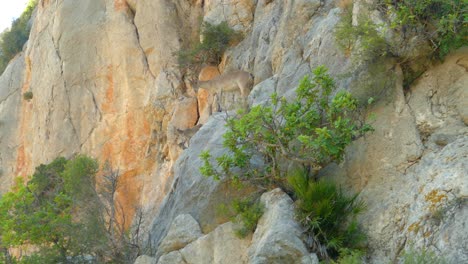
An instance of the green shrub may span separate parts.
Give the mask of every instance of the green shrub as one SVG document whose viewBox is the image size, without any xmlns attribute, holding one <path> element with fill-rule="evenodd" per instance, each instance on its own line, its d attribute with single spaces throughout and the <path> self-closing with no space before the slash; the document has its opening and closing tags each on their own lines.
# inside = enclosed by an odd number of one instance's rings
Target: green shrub
<svg viewBox="0 0 468 264">
<path fill-rule="evenodd" d="M 75 256 L 88 252 L 102 243 L 105 236 L 103 231 L 86 224 L 89 221 L 93 222 L 100 218 L 97 201 L 99 201 L 96 192 L 87 191 L 87 197 L 80 196 L 86 190 L 95 190 L 93 185 L 83 184 L 94 178 L 96 171 L 96 162 L 84 156 L 79 156 L 69 161 L 63 158 L 58 158 L 48 165 L 41 165 L 37 167 L 35 172 L 26 185 L 20 178 L 14 190 L 4 195 L 0 201 L 0 233 L 2 246 L 6 248 L 27 245 L 33 245 L 39 248 L 41 253 L 48 254 L 47 258 L 53 258 L 57 260 L 66 261 L 67 256 Z M 84 170 L 74 171 L 77 164 L 86 163 L 88 168 L 95 168 L 92 170 Z M 64 177 L 64 173 L 73 170 L 76 177 L 70 178 Z M 46 257 L 44 254 L 39 254 L 30 258 Z M 87 210 L 80 211 L 83 207 Z"/>
<path fill-rule="evenodd" d="M 10 60 L 18 53 L 22 50 L 23 46 L 29 38 L 30 28 L 28 24 L 34 10 L 37 5 L 38 0 L 30 0 L 30 1 L 27 7 L 20 17 L 12 22 L 11 28 L 7 30 L 0 34 L 0 74 L 2 74 Z"/>
<path fill-rule="evenodd" d="M 296 211 L 299 222 L 305 227 L 308 237 L 307 241 L 311 241 L 309 246 L 318 253 L 321 258 L 326 259 L 338 257 L 341 251 L 349 249 L 357 249 L 362 248 L 365 240 L 365 235 L 360 231 L 355 217 L 362 212 L 364 208 L 364 203 L 358 200 L 358 194 L 350 196 L 345 195 L 340 188 L 330 181 L 322 180 L 316 182 L 311 180 L 305 171 L 299 171 L 289 177 L 288 181 L 293 190 L 296 200 Z"/>
<path fill-rule="evenodd" d="M 238 181 L 248 181 L 255 184 L 268 184 L 281 185 L 284 179 L 280 164 L 290 161 L 308 168 L 314 172 L 333 161 L 340 161 L 342 157 L 346 146 L 354 139 L 372 130 L 370 126 L 357 119 L 358 109 L 357 102 L 348 92 L 340 91 L 330 100 L 330 96 L 335 87 L 333 79 L 327 74 L 327 68 L 319 67 L 314 70 L 314 76 L 310 79 L 307 75 L 300 83 L 296 91 L 298 97 L 290 101 L 273 94 L 269 104 L 253 106 L 248 112 L 240 111 L 237 116 L 228 118 L 227 123 L 228 130 L 224 135 L 224 147 L 230 151 L 216 159 L 216 167 L 212 162 L 212 155 L 207 151 L 202 152 L 200 156 L 204 163 L 200 170 L 203 175 L 217 179 L 226 176 L 229 180 Z M 254 156 L 262 159 L 264 166 L 259 167 L 250 162 Z"/>
<path fill-rule="evenodd" d="M 387 6 L 390 14 L 395 14 L 397 18 L 392 21 L 392 28 L 407 32 L 416 34 L 421 35 L 433 45 L 433 54 L 440 59 L 444 58 L 448 53 L 460 47 L 468 45 L 468 27 L 467 23 L 468 19 L 468 2 L 465 0 L 408 0 L 396 1 L 384 0 Z"/>
<path fill-rule="evenodd" d="M 28 101 L 32 99 L 33 98 L 33 94 L 32 91 L 27 91 L 29 92 L 25 92 L 23 95 L 23 99 Z"/>
<path fill-rule="evenodd" d="M 181 68 L 188 69 L 192 69 L 203 64 L 219 64 L 222 55 L 229 46 L 240 40 L 241 34 L 230 28 L 227 22 L 222 22 L 218 25 L 214 25 L 207 22 L 203 22 L 201 35 L 202 41 L 197 43 L 187 50 L 182 50 L 177 53 L 178 58 L 178 62 Z"/>
<path fill-rule="evenodd" d="M 95 160 L 83 155 L 79 155 L 72 159 L 58 158 L 49 164 L 38 166 L 28 182 L 18 179 L 15 188 L 0 198 L 0 263 L 70 263 L 70 258 L 75 263 L 82 263 L 81 258 L 90 256 L 99 263 L 133 263 L 137 256 L 148 252 L 142 246 L 141 229 L 143 216 L 138 208 L 133 222 L 135 229 L 126 229 L 118 220 L 125 217 L 124 213 L 114 199 L 119 186 L 119 174 L 114 171 L 105 170 L 99 189 L 97 191 L 95 177 L 99 167 Z M 34 246 L 35 252 L 18 260 L 9 256 L 7 249 L 24 246 L 22 245 Z"/>
<path fill-rule="evenodd" d="M 362 251 L 360 250 L 356 250 L 342 249 L 344 250 L 340 250 L 340 255 L 338 259 L 336 261 L 332 260 L 328 261 L 332 264 L 361 264 L 365 263 L 363 260 L 364 255 Z M 324 262 L 327 263 L 327 261 Z"/>
<path fill-rule="evenodd" d="M 404 46 L 404 42 L 408 42 L 416 35 L 420 36 L 424 40 L 432 46 L 432 51 L 430 51 L 424 56 L 442 59 L 450 52 L 460 47 L 468 45 L 468 17 L 466 11 L 468 8 L 468 2 L 464 0 L 403 0 L 399 1 L 385 0 L 380 0 L 377 4 L 381 11 L 385 11 L 390 27 L 384 24 L 380 25 L 376 25 L 367 17 L 362 15 L 358 18 L 359 22 L 357 26 L 352 26 L 352 6 L 345 9 L 343 13 L 342 18 L 336 28 L 335 35 L 338 44 L 348 55 L 358 42 L 361 50 L 356 53 L 366 60 L 372 60 L 380 56 L 398 57 L 400 63 L 407 62 L 407 58 L 400 57 L 398 50 L 399 46 Z M 392 30 L 402 37 L 401 43 L 393 43 L 392 46 L 384 40 L 385 30 Z"/>
<path fill-rule="evenodd" d="M 341 160 L 346 147 L 353 140 L 372 130 L 371 126 L 359 119 L 360 114 L 357 101 L 347 92 L 341 91 L 331 97 L 335 87 L 334 81 L 327 73 L 327 69 L 322 66 L 315 69 L 313 77 L 304 77 L 296 90 L 297 98 L 286 100 L 273 93 L 270 103 L 254 106 L 248 111 L 240 110 L 236 116 L 227 118 L 228 131 L 224 135 L 223 146 L 230 152 L 215 158 L 207 151 L 203 151 L 200 156 L 203 163 L 199 170 L 203 175 L 218 180 L 222 178 L 240 185 L 245 182 L 264 190 L 279 186 L 285 186 L 286 177 L 289 173 L 284 168 L 284 164 L 293 164 L 305 170 L 288 178 L 290 184 L 297 200 L 297 216 L 308 232 L 310 245 L 324 259 L 331 257 L 338 257 L 340 250 L 359 248 L 364 238 L 357 225 L 355 218 L 364 207 L 357 199 L 357 195 L 349 197 L 333 184 L 325 181 L 313 182 L 309 177 L 314 178 L 320 169 L 331 162 Z M 246 226 L 239 234 L 244 235 L 255 228 L 256 223 L 261 214 L 261 208 L 247 201 L 237 202 L 234 207 Z M 357 253 L 347 258 L 357 258 Z"/>
<path fill-rule="evenodd" d="M 427 263 L 434 264 L 443 264 L 447 263 L 446 260 L 441 257 L 436 255 L 434 252 L 424 249 L 417 250 L 412 247 L 409 251 L 405 251 L 401 259 L 403 264 L 429 264 Z"/>
<path fill-rule="evenodd" d="M 384 38 L 384 34 L 378 31 L 376 25 L 368 17 L 360 16 L 358 26 L 352 26 L 352 4 L 343 11 L 340 22 L 337 25 L 335 31 L 335 38 L 339 47 L 349 56 L 352 53 L 356 55 L 360 60 L 369 61 L 373 61 L 381 57 L 388 56 L 390 47 L 387 44 Z M 355 49 L 359 46 L 359 50 Z"/>
<path fill-rule="evenodd" d="M 235 230 L 235 233 L 238 237 L 243 238 L 249 234 L 255 231 L 258 221 L 263 214 L 264 210 L 264 206 L 260 202 L 256 202 L 249 199 L 243 199 L 241 200 L 234 200 L 232 206 L 234 213 L 236 216 L 234 221 L 241 225 L 239 229 Z"/>
</svg>

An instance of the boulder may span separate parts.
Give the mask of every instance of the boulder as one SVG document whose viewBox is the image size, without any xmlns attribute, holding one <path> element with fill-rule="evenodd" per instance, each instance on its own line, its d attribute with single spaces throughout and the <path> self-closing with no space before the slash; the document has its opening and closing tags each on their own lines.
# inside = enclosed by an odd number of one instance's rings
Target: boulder
<svg viewBox="0 0 468 264">
<path fill-rule="evenodd" d="M 135 260 L 134 264 L 156 264 L 156 259 L 152 257 L 146 255 L 142 255 L 140 256 Z"/>
<path fill-rule="evenodd" d="M 187 264 L 183 258 L 183 257 L 179 251 L 173 251 L 169 253 L 160 257 L 157 263 L 158 264 Z"/>
<path fill-rule="evenodd" d="M 202 236 L 202 232 L 198 223 L 190 214 L 183 214 L 176 217 L 173 222 L 170 228 L 168 233 L 159 246 L 157 255 L 163 255 L 168 253 L 172 251 L 178 250 Z"/>
<path fill-rule="evenodd" d="M 276 189 L 262 195 L 260 201 L 265 205 L 265 212 L 259 221 L 252 240 L 252 244 L 249 249 L 249 263 L 255 264 L 272 263 L 282 264 L 285 263 L 299 263 L 303 257 L 310 255 L 301 239 L 302 231 L 300 226 L 294 219 L 294 207 L 292 199 L 280 189 Z"/>
<path fill-rule="evenodd" d="M 215 230 L 193 242 L 182 249 L 180 251 L 187 264 L 203 264 L 207 263 L 216 264 L 222 264 L 226 263 L 235 264 L 239 264 L 248 263 L 247 249 L 250 243 L 249 239 L 242 239 L 237 237 L 234 232 L 235 228 L 234 224 L 230 222 L 219 226 Z"/>
</svg>

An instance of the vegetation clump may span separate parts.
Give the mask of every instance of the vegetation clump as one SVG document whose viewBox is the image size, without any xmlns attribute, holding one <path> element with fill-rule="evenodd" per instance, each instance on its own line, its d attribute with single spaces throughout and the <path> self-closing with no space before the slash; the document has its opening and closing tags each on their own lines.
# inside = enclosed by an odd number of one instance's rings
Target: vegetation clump
<svg viewBox="0 0 468 264">
<path fill-rule="evenodd" d="M 433 48 L 422 55 L 429 57 L 442 59 L 450 52 L 468 44 L 468 27 L 466 23 L 467 16 L 465 11 L 468 7 L 466 1 L 460 0 L 404 0 L 400 1 L 380 0 L 375 8 L 380 11 L 386 20 L 378 24 L 366 14 L 359 15 L 355 24 L 353 24 L 352 5 L 345 6 L 342 14 L 342 18 L 335 32 L 336 40 L 340 47 L 347 53 L 359 46 L 357 53 L 363 59 L 373 59 L 379 56 L 387 56 L 399 59 L 400 63 L 409 59 L 400 54 L 399 50 L 408 43 L 416 36 Z M 399 42 L 395 42 L 385 38 L 391 29 L 393 35 L 399 35 Z"/>
<path fill-rule="evenodd" d="M 23 94 L 23 99 L 27 101 L 30 101 L 33 97 L 33 93 L 32 91 L 28 91 Z"/>
<path fill-rule="evenodd" d="M 462 0 L 404 0 L 400 1 L 378 0 L 372 7 L 369 3 L 367 8 L 374 11 L 371 19 L 371 13 L 361 12 L 353 16 L 352 11 L 353 7 L 352 3 L 342 5 L 342 17 L 335 30 L 335 35 L 337 43 L 348 56 L 350 55 L 359 62 L 367 63 L 367 68 L 372 69 L 387 63 L 397 64 L 401 66 L 404 78 L 403 83 L 404 88 L 408 88 L 411 83 L 415 80 L 436 60 L 442 60 L 451 52 L 463 46 L 468 45 L 468 31 L 466 11 L 468 7 L 467 2 Z M 380 15 L 381 21 L 375 18 L 375 11 Z"/>
<path fill-rule="evenodd" d="M 79 155 L 72 159 L 58 158 L 49 164 L 38 166 L 26 184 L 20 177 L 14 189 L 1 197 L 0 202 L 0 263 L 83 263 L 87 259 L 99 263 L 132 263 L 138 254 L 142 254 L 138 243 L 132 230 L 125 230 L 119 223 L 118 207 L 113 198 L 118 187 L 118 174 L 111 172 L 103 176 L 102 189 L 96 191 L 96 174 L 98 170 L 98 164 L 95 160 L 83 155 Z M 9 249 L 24 246 L 33 246 L 34 250 L 27 256 L 17 259 L 9 254 Z"/>
<path fill-rule="evenodd" d="M 22 50 L 23 46 L 29 38 L 30 28 L 29 22 L 31 18 L 32 14 L 34 10 L 37 5 L 38 0 L 31 0 L 25 10 L 19 18 L 15 19 L 12 23 L 11 27 L 0 34 L 0 75 L 2 74 L 11 59 L 18 53 Z"/>
<path fill-rule="evenodd" d="M 189 69 L 194 70 L 198 67 L 205 64 L 219 64 L 221 60 L 221 57 L 228 47 L 241 39 L 241 34 L 233 29 L 225 22 L 215 25 L 208 22 L 204 22 L 201 31 L 201 40 L 188 49 L 177 52 L 179 66 L 184 69 Z"/>
<path fill-rule="evenodd" d="M 234 229 L 235 235 L 240 238 L 244 238 L 255 231 L 257 224 L 259 220 L 262 216 L 264 212 L 264 206 L 258 199 L 251 197 L 239 199 L 235 199 L 229 204 L 221 204 L 218 208 L 218 216 L 231 221 L 237 224 Z"/>
<path fill-rule="evenodd" d="M 227 180 L 240 186 L 244 183 L 266 190 L 279 186 L 291 190 L 296 201 L 296 209 L 298 218 L 305 228 L 310 248 L 317 251 L 322 259 L 329 260 L 347 252 L 346 258 L 358 258 L 358 252 L 351 250 L 360 249 L 364 236 L 357 226 L 356 217 L 363 209 L 362 203 L 357 200 L 357 195 L 347 196 L 332 183 L 316 180 L 317 172 L 329 163 L 342 160 L 346 146 L 355 139 L 371 131 L 372 127 L 359 118 L 360 114 L 357 100 L 352 97 L 350 93 L 344 91 L 338 92 L 332 97 L 335 86 L 334 80 L 329 76 L 325 67 L 321 66 L 315 69 L 312 77 L 307 76 L 302 79 L 296 91 L 297 97 L 290 100 L 273 94 L 269 103 L 255 106 L 248 111 L 240 110 L 236 116 L 228 118 L 226 124 L 228 130 L 224 135 L 223 145 L 229 152 L 218 157 L 212 157 L 209 151 L 202 152 L 200 156 L 203 162 L 200 171 L 204 176 Z M 249 219 L 257 219 L 250 212 L 251 205 L 238 204 L 239 212 L 248 212 Z M 301 168 L 301 173 L 291 176 L 288 164 Z"/>
<path fill-rule="evenodd" d="M 424 264 L 428 263 L 435 264 L 444 264 L 448 262 L 443 258 L 444 257 L 438 256 L 433 252 L 429 250 L 423 248 L 423 249 L 416 250 L 413 246 L 407 252 L 406 250 L 401 258 L 401 263 L 406 264 Z"/>
<path fill-rule="evenodd" d="M 356 218 L 364 209 L 364 203 L 358 200 L 358 194 L 348 196 L 332 182 L 326 180 L 312 181 L 304 171 L 299 171 L 289 176 L 288 180 L 296 197 L 296 209 L 298 220 L 305 227 L 307 236 L 306 240 L 313 251 L 318 253 L 324 259 L 328 259 L 337 257 L 348 251 L 364 248 L 365 235 L 360 230 Z M 357 255 L 355 251 L 352 255 Z"/>
<path fill-rule="evenodd" d="M 396 17 L 391 22 L 391 27 L 409 36 L 416 34 L 421 36 L 426 40 L 431 43 L 433 55 L 440 59 L 444 58 L 449 52 L 468 44 L 468 28 L 467 21 L 468 17 L 466 12 L 468 8 L 468 2 L 464 0 L 409 0 L 395 1 L 385 0 L 385 4 L 389 15 L 393 15 Z"/>
<path fill-rule="evenodd" d="M 260 184 L 271 184 L 282 185 L 285 181 L 285 171 L 280 165 L 285 162 L 293 162 L 305 167 L 314 175 L 324 166 L 332 162 L 341 160 L 346 146 L 353 140 L 372 130 L 371 126 L 358 119 L 359 113 L 358 102 L 348 92 L 340 91 L 330 100 L 331 95 L 335 88 L 334 80 L 329 76 L 325 67 L 321 66 L 314 70 L 312 78 L 307 76 L 302 79 L 296 91 L 297 97 L 290 101 L 273 94 L 269 104 L 253 106 L 248 112 L 240 110 L 237 116 L 228 118 L 227 123 L 228 130 L 224 136 L 224 147 L 230 151 L 216 159 L 216 165 L 212 163 L 212 155 L 207 151 L 202 152 L 201 157 L 204 163 L 200 170 L 203 175 L 217 179 L 225 176 L 234 181 L 248 181 Z M 256 166 L 250 161 L 254 158 L 260 158 L 263 166 Z M 241 173 L 237 170 L 232 168 L 241 168 Z"/>
</svg>

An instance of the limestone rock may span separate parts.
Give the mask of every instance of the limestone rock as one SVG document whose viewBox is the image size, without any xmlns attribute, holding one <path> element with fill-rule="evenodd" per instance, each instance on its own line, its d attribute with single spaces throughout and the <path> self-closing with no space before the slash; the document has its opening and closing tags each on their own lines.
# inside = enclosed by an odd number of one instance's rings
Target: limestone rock
<svg viewBox="0 0 468 264">
<path fill-rule="evenodd" d="M 319 260 L 316 254 L 314 253 L 309 254 L 311 255 L 304 256 L 301 260 L 301 264 L 319 264 Z"/>
<path fill-rule="evenodd" d="M 183 258 L 183 257 L 179 251 L 173 251 L 169 253 L 160 257 L 157 263 L 158 264 L 187 264 Z"/>
<path fill-rule="evenodd" d="M 202 236 L 201 232 L 200 227 L 196 221 L 191 215 L 187 214 L 183 214 L 176 217 L 171 226 L 168 233 L 164 239 L 159 246 L 157 255 L 163 255 L 168 253 L 172 251 L 178 250 L 184 247 L 188 244 Z"/>
<path fill-rule="evenodd" d="M 464 60 L 468 60 L 468 49 L 464 48 L 448 57 L 443 64 L 428 71 L 422 76 L 411 90 L 411 96 L 409 99 L 409 104 L 414 112 L 418 129 L 422 135 L 426 137 L 437 131 L 445 131 L 445 134 L 450 131 L 456 131 L 466 126 L 464 120 L 466 117 L 463 113 L 468 107 L 468 90 L 465 88 L 468 83 L 468 76 L 466 73 L 466 69 L 460 62 Z"/>
<path fill-rule="evenodd" d="M 446 258 L 449 263 L 463 263 L 468 261 L 468 254 L 466 250 L 468 235 L 468 199 L 468 187 L 467 183 L 468 167 L 468 137 L 463 137 L 447 145 L 439 152 L 428 154 L 416 165 L 409 172 L 406 176 L 412 179 L 403 190 L 413 194 L 413 200 L 408 200 L 406 222 L 404 226 L 404 233 L 407 239 L 406 250 L 412 245 L 417 248 L 426 248 L 432 250 Z M 428 237 L 432 239 L 424 239 Z"/>
<path fill-rule="evenodd" d="M 177 129 L 182 130 L 186 130 L 194 127 L 197 122 L 198 118 L 197 103 L 197 98 L 183 97 L 178 100 L 175 106 L 169 125 Z"/>
<path fill-rule="evenodd" d="M 261 201 L 265 206 L 265 212 L 259 221 L 252 240 L 252 244 L 249 249 L 249 263 L 255 264 L 266 263 L 297 263 L 305 256 L 309 254 L 304 244 L 301 239 L 302 231 L 299 225 L 294 219 L 294 209 L 293 202 L 289 196 L 279 189 L 276 189 L 262 195 Z"/>
<path fill-rule="evenodd" d="M 152 257 L 146 255 L 142 255 L 140 256 L 135 260 L 134 264 L 156 264 L 156 259 Z"/>
<path fill-rule="evenodd" d="M 214 96 L 214 95 L 207 90 L 202 88 L 198 90 L 197 97 L 199 109 L 198 109 L 200 117 L 199 116 L 198 124 L 204 124 L 206 123 L 213 112 Z"/>
<path fill-rule="evenodd" d="M 221 264 L 227 263 L 238 264 L 247 263 L 248 259 L 247 254 L 247 250 L 250 243 L 249 239 L 241 239 L 235 236 L 234 231 L 234 223 L 229 222 L 218 227 L 213 231 L 188 245 L 180 251 L 187 264 L 202 264 L 206 263 Z"/>
<path fill-rule="evenodd" d="M 0 195 L 10 189 L 14 182 L 14 175 L 16 175 L 17 165 L 24 166 L 28 162 L 26 159 L 16 160 L 19 158 L 16 154 L 19 149 L 24 153 L 24 147 L 18 145 L 19 126 L 21 115 L 23 93 L 26 92 L 23 88 L 23 76 L 25 73 L 25 58 L 23 53 L 13 59 L 0 77 Z M 29 108 L 31 103 L 24 102 Z"/>
<path fill-rule="evenodd" d="M 249 101 L 251 105 L 263 104 L 267 104 L 271 98 L 271 96 L 275 91 L 276 83 L 277 79 L 275 77 L 271 77 L 261 82 L 255 86 L 249 96 Z"/>
<path fill-rule="evenodd" d="M 397 84 L 390 102 L 380 102 L 372 110 L 378 117 L 373 124 L 376 131 L 348 147 L 344 162 L 339 165 L 332 165 L 322 170 L 321 175 L 325 177 L 332 177 L 351 190 L 360 191 L 360 195 L 367 205 L 367 209 L 360 218 L 362 226 L 368 235 L 370 248 L 371 263 L 384 263 L 398 256 L 403 248 L 408 249 L 412 243 L 419 248 L 425 248 L 443 256 L 451 263 L 462 263 L 468 258 L 462 249 L 465 231 L 466 202 L 459 203 L 466 195 L 466 152 L 467 130 L 459 114 L 461 109 L 467 102 L 464 88 L 468 82 L 465 68 L 456 63 L 466 56 L 466 51 L 462 50 L 446 58 L 444 63 L 430 70 L 418 80 L 405 97 Z M 452 233 L 456 227 L 460 229 L 457 234 Z"/>
<path fill-rule="evenodd" d="M 234 0 L 230 1 L 216 0 L 205 1 L 205 13 L 204 20 L 213 24 L 218 24 L 222 22 L 227 20 L 228 24 L 233 28 L 240 31 L 246 33 L 251 26 L 254 17 L 254 13 L 255 5 L 257 1 L 251 0 Z"/>
</svg>

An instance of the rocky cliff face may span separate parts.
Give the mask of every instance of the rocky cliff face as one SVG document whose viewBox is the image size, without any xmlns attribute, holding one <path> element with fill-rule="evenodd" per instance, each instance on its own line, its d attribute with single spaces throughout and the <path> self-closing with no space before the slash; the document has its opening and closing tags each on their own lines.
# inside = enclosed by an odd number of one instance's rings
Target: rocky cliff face
<svg viewBox="0 0 468 264">
<path fill-rule="evenodd" d="M 232 192 L 225 184 L 201 177 L 198 169 L 201 164 L 198 155 L 203 149 L 210 149 L 214 154 L 222 152 L 223 119 L 221 114 L 207 115 L 208 95 L 200 93 L 198 98 L 178 69 L 174 53 L 198 37 L 198 17 L 210 22 L 228 21 L 229 25 L 245 34 L 243 41 L 226 52 L 219 67 L 221 72 L 240 68 L 254 74 L 256 85 L 249 98 L 250 103 L 263 102 L 273 90 L 284 96 L 293 96 L 295 84 L 315 67 L 324 64 L 334 76 L 352 76 L 339 79 L 338 84 L 363 97 L 374 93 L 357 85 L 367 76 L 368 69 L 361 67 L 359 72 L 351 72 L 353 64 L 336 46 L 333 33 L 340 11 L 335 1 L 303 0 L 235 0 L 231 1 L 215 0 L 139 0 L 41 0 L 28 42 L 23 51 L 10 64 L 0 79 L 0 193 L 9 189 L 15 176 L 29 175 L 37 165 L 53 160 L 56 156 L 71 156 L 77 153 L 86 153 L 118 169 L 123 177 L 118 197 L 129 219 L 139 204 L 148 212 L 150 223 L 147 227 L 157 245 L 162 241 L 176 216 L 190 214 L 200 224 L 202 233 L 218 232 L 223 219 L 216 218 L 215 209 L 218 204 L 242 193 Z M 412 245 L 429 248 L 447 256 L 450 263 L 461 263 L 468 260 L 466 240 L 467 198 L 468 78 L 468 53 L 465 48 L 427 72 L 404 94 L 399 68 L 391 68 L 384 74 L 391 77 L 377 90 L 385 95 L 371 111 L 376 114 L 375 133 L 354 143 L 349 149 L 344 163 L 330 166 L 321 173 L 325 176 L 334 177 L 350 190 L 361 191 L 369 207 L 361 222 L 368 232 L 372 263 L 380 263 L 394 259 L 402 250 Z M 223 95 L 219 103 L 225 110 L 240 96 L 236 93 Z M 188 143 L 191 133 L 184 133 L 199 124 L 204 124 Z M 23 100 L 22 94 L 27 91 L 33 92 L 33 100 Z"/>
</svg>

